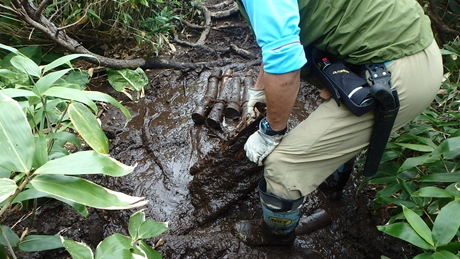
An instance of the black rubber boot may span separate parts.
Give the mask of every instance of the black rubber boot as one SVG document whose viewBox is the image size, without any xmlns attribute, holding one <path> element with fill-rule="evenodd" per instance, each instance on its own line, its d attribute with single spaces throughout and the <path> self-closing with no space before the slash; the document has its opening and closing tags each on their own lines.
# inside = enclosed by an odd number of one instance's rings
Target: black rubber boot
<svg viewBox="0 0 460 259">
<path fill-rule="evenodd" d="M 331 175 L 319 186 L 319 190 L 323 193 L 331 200 L 336 201 L 341 199 L 342 197 L 343 190 L 346 184 L 349 179 L 352 172 L 355 158 L 352 158 L 339 168 Z"/>
<path fill-rule="evenodd" d="M 266 193 L 266 181 L 264 179 L 259 182 L 259 192 L 264 218 L 259 220 L 249 220 L 238 222 L 235 226 L 235 231 L 237 236 L 244 242 L 250 245 L 291 245 L 295 238 L 295 230 L 300 218 L 300 209 L 304 200 L 304 196 L 296 200 L 287 200 L 272 194 Z"/>
</svg>

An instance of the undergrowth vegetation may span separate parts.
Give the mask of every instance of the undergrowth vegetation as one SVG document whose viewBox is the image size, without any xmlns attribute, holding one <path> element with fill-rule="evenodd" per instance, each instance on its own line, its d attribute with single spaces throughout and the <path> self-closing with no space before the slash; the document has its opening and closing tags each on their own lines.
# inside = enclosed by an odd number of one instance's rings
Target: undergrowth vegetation
<svg viewBox="0 0 460 259">
<path fill-rule="evenodd" d="M 88 74 L 72 67 L 70 61 L 86 56 L 77 54 L 63 56 L 51 62 L 42 63 L 42 55 L 38 47 L 27 47 L 19 50 L 0 43 L 0 49 L 11 52 L 0 59 L 0 219 L 0 258 L 16 258 L 17 251 L 28 252 L 40 251 L 64 247 L 75 258 L 93 259 L 112 258 L 161 258 L 160 254 L 147 244 L 143 239 L 154 237 L 167 230 L 167 224 L 145 219 L 145 214 L 141 210 L 132 216 L 129 223 L 130 238 L 117 233 L 101 241 L 94 252 L 85 244 L 76 242 L 60 235 L 38 235 L 33 233 L 35 217 L 31 217 L 31 229 L 17 230 L 12 226 L 2 224 L 10 213 L 25 207 L 35 213 L 38 199 L 45 198 L 55 199 L 71 206 L 85 218 L 89 215 L 87 207 L 109 210 L 129 209 L 143 206 L 148 202 L 142 197 L 135 197 L 105 188 L 83 177 L 95 174 L 117 177 L 125 176 L 133 171 L 134 167 L 125 165 L 109 156 L 109 144 L 96 116 L 99 108 L 97 103 L 105 103 L 113 105 L 120 109 L 127 119 L 131 118 L 130 112 L 114 98 L 104 93 L 86 90 Z"/>
<path fill-rule="evenodd" d="M 460 42 L 456 41 L 444 46 L 443 52 L 445 59 L 445 78 L 438 95 L 430 107 L 410 123 L 395 133 L 387 144 L 387 148 L 377 174 L 371 178 L 365 180 L 362 185 L 374 186 L 378 191 L 373 202 L 374 209 L 385 208 L 391 216 L 386 225 L 378 226 L 379 230 L 408 242 L 419 249 L 420 253 L 413 258 L 417 259 L 460 258 L 460 111 L 460 62 L 457 58 L 460 53 Z"/>
</svg>

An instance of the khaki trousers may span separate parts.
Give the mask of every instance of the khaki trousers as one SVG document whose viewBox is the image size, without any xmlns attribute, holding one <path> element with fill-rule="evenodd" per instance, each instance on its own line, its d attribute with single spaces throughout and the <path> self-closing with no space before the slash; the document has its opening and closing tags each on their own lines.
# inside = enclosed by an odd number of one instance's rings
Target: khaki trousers
<svg viewBox="0 0 460 259">
<path fill-rule="evenodd" d="M 279 145 L 264 161 L 264 176 L 267 182 L 267 192 L 272 193 L 286 199 L 295 200 L 312 192 L 330 175 L 340 166 L 353 157 L 368 146 L 374 121 L 374 116 L 372 112 L 359 117 L 354 116 L 343 104 L 339 108 L 335 101 L 330 99 L 319 106 L 309 117 L 287 133 Z M 439 48 L 434 41 L 428 48 L 416 54 L 393 61 L 387 67 L 392 74 L 392 87 L 397 89 L 400 100 L 400 109 L 393 130 L 400 128 L 420 114 L 427 108 L 434 99 L 442 82 L 443 70 L 442 60 Z"/>
</svg>

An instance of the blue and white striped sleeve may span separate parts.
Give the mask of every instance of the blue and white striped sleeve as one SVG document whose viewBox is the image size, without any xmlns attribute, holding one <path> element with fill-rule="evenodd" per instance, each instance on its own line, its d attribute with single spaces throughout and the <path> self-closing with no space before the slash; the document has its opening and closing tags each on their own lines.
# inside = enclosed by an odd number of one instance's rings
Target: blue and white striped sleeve
<svg viewBox="0 0 460 259">
<path fill-rule="evenodd" d="M 299 35 L 300 31 L 299 24 L 300 20 L 299 9 L 297 0 L 242 0 L 243 4 L 251 23 L 258 44 L 262 50 L 262 56 L 265 72 L 275 74 L 281 74 L 291 72 L 300 69 L 307 61 L 305 55 L 303 46 L 301 44 Z"/>
</svg>

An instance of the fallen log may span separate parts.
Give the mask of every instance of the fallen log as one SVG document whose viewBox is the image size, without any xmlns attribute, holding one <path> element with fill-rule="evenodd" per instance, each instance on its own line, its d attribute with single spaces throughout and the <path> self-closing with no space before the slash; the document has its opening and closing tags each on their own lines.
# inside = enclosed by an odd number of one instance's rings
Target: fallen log
<svg viewBox="0 0 460 259">
<path fill-rule="evenodd" d="M 217 97 L 219 79 L 223 71 L 219 68 L 214 68 L 212 71 L 208 81 L 206 92 L 202 100 L 196 107 L 192 114 L 192 120 L 197 124 L 203 124 Z"/>
<path fill-rule="evenodd" d="M 229 95 L 230 95 L 229 90 L 232 90 L 229 86 L 230 77 L 234 70 L 228 69 L 222 76 L 222 78 L 219 95 L 218 94 L 218 99 L 214 104 L 209 113 L 208 117 L 206 118 L 206 122 L 207 126 L 214 129 L 221 130 L 221 123 L 223 119 L 225 106 Z"/>
</svg>

